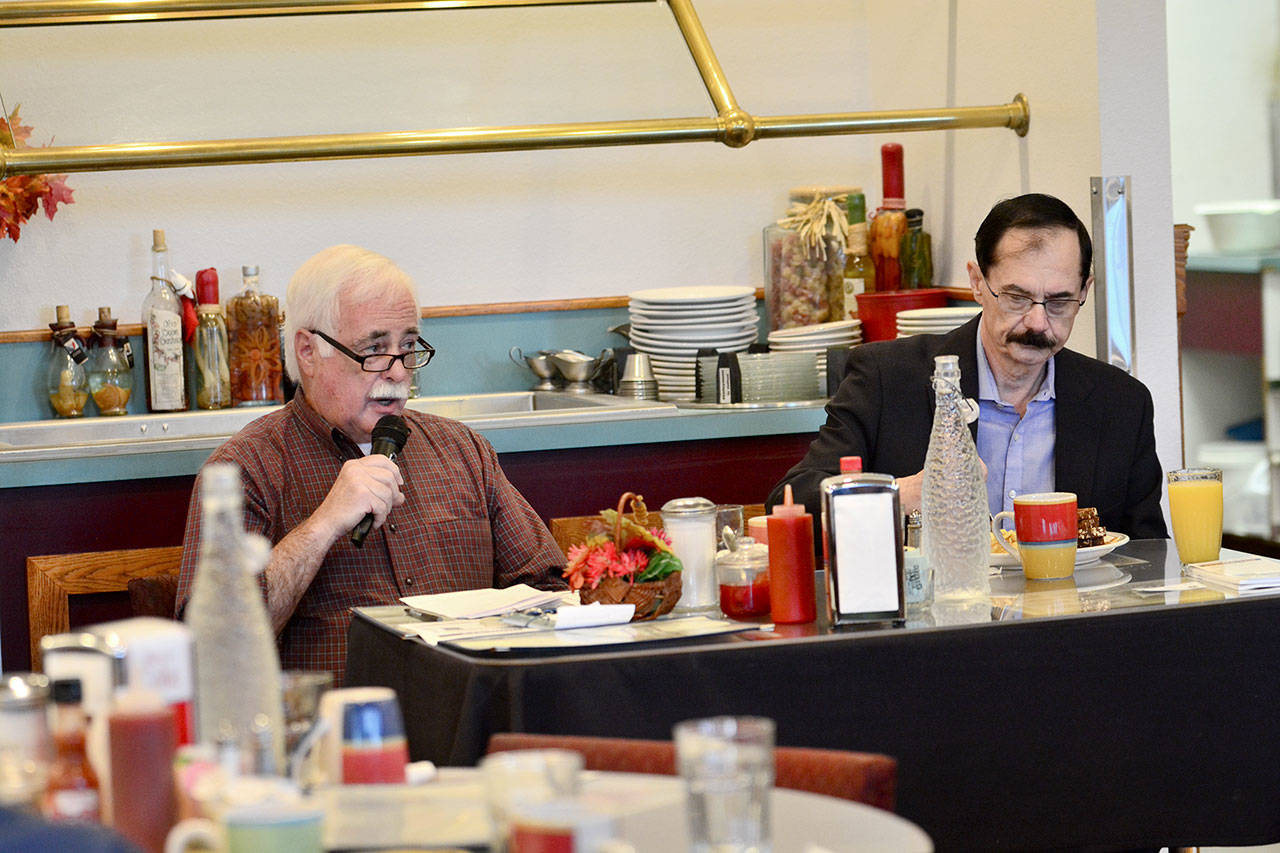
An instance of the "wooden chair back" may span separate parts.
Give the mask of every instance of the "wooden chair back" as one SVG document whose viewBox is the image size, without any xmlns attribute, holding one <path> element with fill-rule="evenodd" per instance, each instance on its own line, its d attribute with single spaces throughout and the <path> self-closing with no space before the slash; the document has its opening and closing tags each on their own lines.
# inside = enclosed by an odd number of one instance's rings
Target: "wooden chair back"
<svg viewBox="0 0 1280 853">
<path fill-rule="evenodd" d="M 67 632 L 70 628 L 70 595 L 127 591 L 131 579 L 162 575 L 177 576 L 181 563 L 182 546 L 174 546 L 55 555 L 32 556 L 27 558 L 28 615 L 32 671 L 39 671 L 41 666 L 40 641 L 46 635 Z"/>
<path fill-rule="evenodd" d="M 833 796 L 893 811 L 896 798 L 896 759 L 886 755 L 843 750 L 789 747 L 775 747 L 775 783 L 778 787 Z M 512 750 L 558 748 L 574 750 L 584 755 L 584 769 L 674 775 L 676 771 L 674 744 L 670 741 L 522 733 L 495 733 L 489 740 L 488 753 Z"/>
<path fill-rule="evenodd" d="M 593 533 L 602 528 L 602 523 L 599 515 L 550 518 L 549 529 L 553 537 L 563 552 L 567 553 L 570 547 L 581 543 Z M 764 504 L 744 505 L 744 521 L 757 516 L 765 514 Z M 661 525 L 661 513 L 651 509 L 649 516 L 651 526 Z M 634 518 L 634 514 L 627 513 L 628 517 Z"/>
</svg>

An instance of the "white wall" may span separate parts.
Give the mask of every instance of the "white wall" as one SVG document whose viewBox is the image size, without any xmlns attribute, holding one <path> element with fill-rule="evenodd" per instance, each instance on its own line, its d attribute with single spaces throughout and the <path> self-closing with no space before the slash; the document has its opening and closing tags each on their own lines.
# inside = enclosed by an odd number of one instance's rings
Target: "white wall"
<svg viewBox="0 0 1280 853">
<path fill-rule="evenodd" d="M 1191 252 L 1212 252 L 1214 246 L 1202 219 L 1193 213 L 1196 203 L 1272 198 L 1274 194 L 1269 118 L 1270 101 L 1277 93 L 1277 64 L 1280 53 L 1280 2 L 1276 0 L 1235 0 L 1225 3 L 1206 3 L 1195 0 L 1167 0 L 1174 219 L 1196 226 L 1190 245 Z"/>
<path fill-rule="evenodd" d="M 346 240 L 388 253 L 419 279 L 424 305 L 621 294 L 643 286 L 762 282 L 760 228 L 781 212 L 789 185 L 861 181 L 873 206 L 880 199 L 878 146 L 892 137 L 905 145 L 908 202 L 926 208 L 940 284 L 961 284 L 977 224 L 995 200 L 1032 189 L 1060 195 L 1089 221 L 1089 176 L 1106 173 L 1142 175 L 1135 202 L 1135 257 L 1139 262 L 1139 371 L 1156 393 L 1162 451 L 1176 417 L 1176 367 L 1160 330 L 1172 314 L 1167 151 L 1158 102 L 1129 114 L 1123 88 L 1151 89 L 1165 75 L 1161 0 L 1105 5 L 1099 21 L 1092 3 L 1046 4 L 999 0 L 901 0 L 892 4 L 847 0 L 697 0 L 699 14 L 742 107 L 762 115 L 1004 103 L 1021 90 L 1032 103 L 1031 133 L 1023 139 L 1004 129 L 766 141 L 739 150 L 700 144 L 72 175 L 77 200 L 53 221 L 31 221 L 18 244 L 0 243 L 0 329 L 38 328 L 51 319 L 55 302 L 69 302 L 81 323 L 107 303 L 126 321 L 135 321 L 145 292 L 150 229 L 164 227 L 178 268 L 219 267 L 227 293 L 240 263 L 259 263 L 267 289 L 280 293 L 290 272 L 315 249 Z M 664 3 L 646 4 L 0 30 L 0 86 L 8 104 L 20 101 L 37 140 L 68 144 L 451 127 L 711 114 L 709 101 Z M 1071 346 L 1093 353 L 1092 317 L 1081 315 Z M 1145 46 L 1138 51 L 1106 36 L 1126 28 Z M 1099 101 L 1117 119 L 1101 125 Z"/>
</svg>

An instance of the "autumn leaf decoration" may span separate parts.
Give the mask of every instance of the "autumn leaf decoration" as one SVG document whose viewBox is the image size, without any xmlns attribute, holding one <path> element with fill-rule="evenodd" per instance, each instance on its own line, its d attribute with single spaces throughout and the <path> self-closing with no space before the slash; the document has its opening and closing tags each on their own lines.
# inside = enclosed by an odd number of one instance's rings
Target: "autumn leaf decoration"
<svg viewBox="0 0 1280 853">
<path fill-rule="evenodd" d="M 67 175 L 15 175 L 0 182 L 0 232 L 16 242 L 19 238 L 21 226 L 41 207 L 51 221 L 60 204 L 73 204 L 72 191 L 66 184 Z M 0 122 L 0 147 L 15 149 L 28 147 L 27 143 L 33 128 L 22 124 L 19 114 L 20 104 L 9 114 L 7 122 Z"/>
</svg>

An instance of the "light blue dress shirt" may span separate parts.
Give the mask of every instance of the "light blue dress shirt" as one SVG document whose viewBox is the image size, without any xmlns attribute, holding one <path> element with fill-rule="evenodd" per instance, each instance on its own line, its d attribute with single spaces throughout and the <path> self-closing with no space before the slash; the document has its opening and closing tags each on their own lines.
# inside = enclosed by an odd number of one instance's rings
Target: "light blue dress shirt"
<svg viewBox="0 0 1280 853">
<path fill-rule="evenodd" d="M 988 469 L 986 482 L 989 510 L 992 515 L 1002 511 L 1012 511 L 1014 497 L 1020 494 L 1054 491 L 1055 405 L 1055 367 L 1052 358 L 1048 363 L 1046 373 L 1038 392 L 1028 404 L 1025 416 L 1020 416 L 1014 406 L 1000 399 L 995 379 L 984 351 L 979 329 L 977 352 L 979 400 L 979 417 L 977 435 L 977 451 Z"/>
</svg>

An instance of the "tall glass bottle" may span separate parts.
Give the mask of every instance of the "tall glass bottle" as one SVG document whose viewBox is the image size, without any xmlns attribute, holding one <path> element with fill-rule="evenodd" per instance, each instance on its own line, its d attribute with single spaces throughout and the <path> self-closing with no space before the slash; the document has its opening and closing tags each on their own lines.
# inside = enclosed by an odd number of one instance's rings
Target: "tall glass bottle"
<svg viewBox="0 0 1280 853">
<path fill-rule="evenodd" d="M 933 571 L 935 600 L 985 597 L 990 593 L 988 569 L 989 520 L 985 486 L 977 451 L 968 425 L 970 408 L 961 393 L 958 355 L 944 355 L 935 357 L 935 372 L 932 379 L 936 400 L 935 414 L 923 472 L 922 495 L 922 535 L 925 558 Z"/>
<path fill-rule="evenodd" d="M 77 334 L 75 325 L 69 318 L 69 306 L 59 304 L 56 308 L 56 322 L 49 324 L 52 332 L 52 348 L 48 360 L 46 374 L 46 386 L 51 406 L 58 417 L 79 417 L 83 415 L 88 398 L 88 379 L 84 364 L 88 357 Z"/>
<path fill-rule="evenodd" d="M 901 286 L 900 247 L 901 240 L 907 229 L 904 192 L 903 151 L 902 145 L 895 143 L 887 143 L 881 146 L 883 192 L 882 203 L 870 225 L 870 252 L 875 265 L 876 291 L 898 290 Z"/>
<path fill-rule="evenodd" d="M 195 364 L 195 382 L 196 404 L 198 408 L 208 410 L 231 407 L 228 335 L 225 318 L 219 300 L 217 271 L 212 268 L 198 271 L 196 278 L 198 322 L 193 341 L 193 356 Z"/>
<path fill-rule="evenodd" d="M 256 575 L 264 568 L 270 550 L 263 538 L 245 533 L 243 526 L 243 489 L 238 468 L 230 464 L 207 465 L 200 474 L 202 524 L 199 564 L 186 617 L 195 641 L 197 736 L 202 743 L 238 746 L 241 757 L 259 754 L 264 736 L 271 740 L 267 755 L 276 768 L 282 767 L 284 734 L 280 666 L 274 636 Z M 260 764 L 252 770 L 266 771 Z"/>
<path fill-rule="evenodd" d="M 93 339 L 87 368 L 89 389 L 100 414 L 111 416 L 126 414 L 133 385 L 132 365 L 125 351 L 120 345 L 117 333 L 117 320 L 112 315 L 110 307 L 98 307 L 98 321 L 93 325 Z"/>
<path fill-rule="evenodd" d="M 919 289 L 933 287 L 933 266 L 931 244 L 931 235 L 923 230 L 923 210 L 916 208 L 906 210 L 908 231 L 901 240 L 900 251 L 903 289 Z"/>
<path fill-rule="evenodd" d="M 847 235 L 844 274 L 844 314 L 842 319 L 857 317 L 857 295 L 875 291 L 875 269 L 869 250 L 865 195 L 859 192 L 849 194 L 847 201 L 848 229 Z"/>
<path fill-rule="evenodd" d="M 145 340 L 145 366 L 148 410 L 155 412 L 186 410 L 187 404 L 183 358 L 182 306 L 171 281 L 164 230 L 153 230 L 151 289 L 143 304 L 142 312 Z"/>
<path fill-rule="evenodd" d="M 264 405 L 284 402 L 281 383 L 282 371 L 278 300 L 274 295 L 260 293 L 258 266 L 242 266 L 244 286 L 240 293 L 227 301 L 227 322 L 230 346 L 230 373 L 233 403 L 237 406 Z"/>
</svg>

